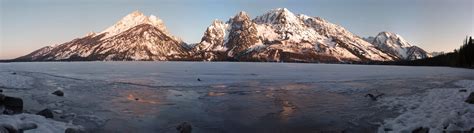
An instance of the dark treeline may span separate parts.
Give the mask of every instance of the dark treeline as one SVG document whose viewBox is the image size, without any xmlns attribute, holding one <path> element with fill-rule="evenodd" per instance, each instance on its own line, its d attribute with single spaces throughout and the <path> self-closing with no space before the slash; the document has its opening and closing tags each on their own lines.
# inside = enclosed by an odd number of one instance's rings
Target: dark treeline
<svg viewBox="0 0 474 133">
<path fill-rule="evenodd" d="M 376 64 L 393 65 L 400 65 L 421 66 L 446 66 L 457 67 L 470 68 L 474 68 L 474 41 L 471 37 L 467 38 L 466 36 L 466 38 L 463 45 L 458 49 L 456 49 L 452 52 L 447 53 L 430 58 L 416 60 L 410 61 L 404 61 L 386 62 L 378 63 Z"/>
</svg>

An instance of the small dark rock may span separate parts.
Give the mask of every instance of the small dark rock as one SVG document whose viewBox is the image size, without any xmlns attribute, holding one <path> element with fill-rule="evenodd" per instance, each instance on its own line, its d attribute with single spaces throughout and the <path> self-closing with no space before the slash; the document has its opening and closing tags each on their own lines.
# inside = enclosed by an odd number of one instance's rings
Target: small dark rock
<svg viewBox="0 0 474 133">
<path fill-rule="evenodd" d="M 199 78 L 197 78 L 197 81 L 203 81 Z"/>
<path fill-rule="evenodd" d="M 21 98 L 11 97 L 0 94 L 0 105 L 3 105 L 5 109 L 3 113 L 6 114 L 13 114 L 22 113 L 23 109 L 23 100 Z"/>
<path fill-rule="evenodd" d="M 393 131 L 393 129 L 389 128 L 384 128 L 384 131 Z"/>
<path fill-rule="evenodd" d="M 53 94 L 58 96 L 62 96 L 60 97 L 64 96 L 64 92 L 60 90 L 57 90 L 52 93 Z"/>
<path fill-rule="evenodd" d="M 36 114 L 36 115 L 40 115 L 45 117 L 48 118 L 53 118 L 54 117 L 53 112 L 49 109 L 45 109 L 37 113 Z"/>
<path fill-rule="evenodd" d="M 3 103 L 4 98 L 5 100 L 5 95 L 1 94 L 0 95 L 0 105 L 4 104 Z"/>
<path fill-rule="evenodd" d="M 136 101 L 140 100 L 138 99 L 140 98 L 135 98 Z"/>
<path fill-rule="evenodd" d="M 383 93 L 380 94 L 376 96 L 372 94 L 368 93 L 370 94 L 366 94 L 365 97 L 369 97 L 371 100 L 376 101 L 377 99 L 378 98 L 384 95 Z"/>
<path fill-rule="evenodd" d="M 429 128 L 420 127 L 412 131 L 412 133 L 429 133 Z"/>
<path fill-rule="evenodd" d="M 459 90 L 459 92 L 467 92 L 467 90 L 466 89 L 463 89 Z"/>
<path fill-rule="evenodd" d="M 474 104 L 474 92 L 471 92 L 469 96 L 468 97 L 465 102 L 469 103 L 470 104 Z"/>
<path fill-rule="evenodd" d="M 2 91 L 4 90 L 0 89 L 0 93 L 4 92 Z"/>
<path fill-rule="evenodd" d="M 180 132 L 178 133 L 191 133 L 192 131 L 192 127 L 189 123 L 185 122 L 182 123 L 175 128 Z"/>
<path fill-rule="evenodd" d="M 76 128 L 67 128 L 65 131 L 65 133 L 84 133 L 86 132 L 82 129 Z"/>
<path fill-rule="evenodd" d="M 13 75 L 14 75 L 18 74 L 15 72 L 10 73 Z"/>
</svg>

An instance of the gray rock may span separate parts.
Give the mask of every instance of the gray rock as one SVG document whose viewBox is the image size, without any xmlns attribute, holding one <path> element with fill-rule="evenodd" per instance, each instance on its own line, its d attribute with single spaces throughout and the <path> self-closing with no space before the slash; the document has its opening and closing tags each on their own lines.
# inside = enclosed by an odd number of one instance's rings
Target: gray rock
<svg viewBox="0 0 474 133">
<path fill-rule="evenodd" d="M 460 89 L 459 92 L 467 92 L 467 90 L 465 89 Z"/>
<path fill-rule="evenodd" d="M 52 93 L 53 94 L 57 96 L 62 96 L 60 97 L 64 96 L 64 92 L 60 90 L 57 90 Z"/>
<path fill-rule="evenodd" d="M 49 109 L 45 109 L 37 113 L 36 114 L 36 115 L 40 115 L 45 117 L 48 118 L 53 118 L 54 117 L 53 112 Z"/>
<path fill-rule="evenodd" d="M 469 96 L 468 97 L 465 102 L 469 103 L 470 104 L 474 104 L 474 92 L 471 92 Z"/>
<path fill-rule="evenodd" d="M 8 124 L 0 124 L 0 133 L 19 133 L 20 131 L 13 126 Z"/>
<path fill-rule="evenodd" d="M 5 95 L 1 94 L 0 95 L 0 104 L 2 104 L 4 99 L 5 99 Z"/>
<path fill-rule="evenodd" d="M 67 128 L 65 131 L 65 133 L 84 133 L 86 132 L 82 129 L 78 128 Z"/>
<path fill-rule="evenodd" d="M 21 123 L 17 125 L 17 127 L 14 126 L 9 124 L 0 124 L 0 133 L 22 133 L 27 130 L 36 129 L 38 126 L 36 124 L 32 123 Z"/>
<path fill-rule="evenodd" d="M 368 93 L 370 94 L 366 94 L 365 97 L 369 97 L 371 100 L 375 101 L 380 97 L 384 95 L 383 93 L 379 94 L 375 96 L 375 95 Z"/>
<path fill-rule="evenodd" d="M 429 128 L 420 127 L 412 131 L 412 133 L 429 133 Z"/>
<path fill-rule="evenodd" d="M 191 124 L 187 123 L 188 122 L 184 122 L 182 123 L 175 128 L 180 132 L 178 133 L 190 133 L 192 132 L 192 128 Z"/>
</svg>

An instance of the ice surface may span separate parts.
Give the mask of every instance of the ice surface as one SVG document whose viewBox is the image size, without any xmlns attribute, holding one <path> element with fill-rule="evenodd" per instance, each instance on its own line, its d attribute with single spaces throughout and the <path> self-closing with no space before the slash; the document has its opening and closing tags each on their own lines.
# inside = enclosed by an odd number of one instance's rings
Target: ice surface
<svg viewBox="0 0 474 133">
<path fill-rule="evenodd" d="M 36 112 L 45 108 L 62 111 L 55 114 L 55 120 L 68 122 L 101 132 L 176 132 L 175 126 L 184 121 L 190 122 L 193 127 L 193 132 L 298 132 L 323 131 L 336 132 L 342 131 L 361 132 L 374 132 L 383 127 L 394 127 L 393 131 L 409 130 L 422 124 L 413 121 L 420 119 L 430 121 L 443 120 L 450 121 L 456 117 L 464 125 L 450 126 L 449 129 L 466 129 L 471 124 L 463 119 L 472 117 L 472 108 L 464 106 L 463 100 L 467 94 L 458 92 L 462 87 L 472 92 L 472 80 L 474 80 L 474 71 L 467 69 L 440 67 L 420 67 L 361 65 L 322 64 L 219 62 L 51 62 L 36 62 L 32 63 L 0 63 L 0 89 L 4 89 L 4 94 L 23 98 L 25 102 L 25 111 Z M 385 93 L 378 102 L 364 97 L 368 93 Z M 50 93 L 60 88 L 65 92 L 65 97 L 58 97 Z M 393 119 L 399 120 L 409 125 L 402 126 Z M 442 114 L 444 118 L 427 117 Z M 408 118 L 411 113 L 421 117 Z M 436 124 L 432 124 L 433 131 L 438 128 Z M 457 111 L 450 116 L 448 110 Z M 436 106 L 434 102 L 442 104 Z"/>
<path fill-rule="evenodd" d="M 1 78 L 0 79 L 0 87 L 13 88 L 31 88 L 33 78 L 28 77 L 16 74 L 13 74 L 13 72 L 5 71 L 0 71 Z"/>
</svg>

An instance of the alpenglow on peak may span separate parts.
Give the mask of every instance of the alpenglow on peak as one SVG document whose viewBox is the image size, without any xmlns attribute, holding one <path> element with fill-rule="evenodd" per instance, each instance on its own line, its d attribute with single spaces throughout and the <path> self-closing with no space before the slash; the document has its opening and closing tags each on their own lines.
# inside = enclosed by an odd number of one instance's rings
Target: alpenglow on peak
<svg viewBox="0 0 474 133">
<path fill-rule="evenodd" d="M 155 16 L 154 15 L 146 16 L 141 12 L 137 10 L 127 15 L 120 20 L 112 26 L 101 32 L 100 33 L 100 34 L 105 33 L 107 33 L 104 38 L 105 38 L 116 35 L 124 31 L 141 24 L 148 24 L 152 25 L 160 30 L 165 32 L 168 33 L 164 24 L 162 20 Z"/>
</svg>

